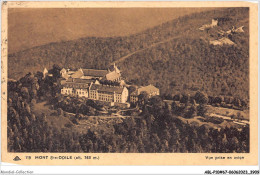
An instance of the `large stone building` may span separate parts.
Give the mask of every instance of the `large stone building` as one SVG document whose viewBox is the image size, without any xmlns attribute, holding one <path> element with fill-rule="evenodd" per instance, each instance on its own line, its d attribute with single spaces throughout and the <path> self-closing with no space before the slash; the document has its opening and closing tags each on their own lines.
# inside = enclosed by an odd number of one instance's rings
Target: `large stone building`
<svg viewBox="0 0 260 175">
<path fill-rule="evenodd" d="M 81 97 L 86 97 L 95 100 L 117 103 L 126 103 L 128 98 L 128 89 L 121 85 L 125 83 L 121 78 L 121 74 L 119 69 L 118 69 L 115 64 L 108 68 L 108 70 L 85 69 L 81 69 L 81 68 L 76 71 L 72 71 L 63 68 L 60 73 L 63 79 L 61 82 L 62 89 L 61 90 L 61 94 L 65 95 L 69 95 Z M 114 82 L 119 82 L 119 86 L 100 85 L 99 80 L 106 80 Z"/>
<path fill-rule="evenodd" d="M 60 72 L 63 79 L 61 82 L 62 89 L 61 90 L 61 94 L 74 96 L 81 97 L 85 97 L 90 99 L 108 102 L 113 103 L 127 103 L 128 98 L 129 94 L 126 83 L 122 80 L 120 71 L 115 64 L 110 66 L 107 70 L 85 69 L 80 68 L 76 71 L 72 71 L 64 68 Z M 147 85 L 149 86 L 140 87 L 136 89 L 136 91 L 130 94 L 130 102 L 135 103 L 138 101 L 138 97 L 142 92 L 146 92 L 149 98 L 156 95 L 159 95 L 159 89 L 151 85 Z M 112 82 L 108 83 L 104 80 L 110 81 Z M 112 86 L 116 84 L 117 86 Z M 119 83 L 112 83 L 117 82 Z M 109 84 L 111 85 L 104 85 Z"/>
<path fill-rule="evenodd" d="M 132 103 L 136 103 L 138 101 L 138 97 L 142 92 L 146 92 L 148 94 L 148 98 L 150 98 L 157 95 L 160 95 L 159 89 L 154 86 L 150 84 L 150 85 L 142 87 L 137 88 L 136 91 L 132 92 L 130 95 L 130 102 Z"/>
<path fill-rule="evenodd" d="M 89 97 L 89 88 L 92 83 L 95 83 L 95 80 L 91 80 L 75 79 L 71 78 L 61 83 L 62 87 L 61 92 L 61 94 L 66 95 L 76 96 L 81 97 Z"/>
<path fill-rule="evenodd" d="M 99 79 L 99 80 L 103 78 L 108 72 L 107 70 L 103 70 L 89 69 L 81 69 L 81 68 L 71 76 L 73 77 L 72 78 L 88 79 Z"/>
<path fill-rule="evenodd" d="M 69 69 L 67 69 L 63 68 L 60 72 L 62 78 L 66 79 L 66 80 L 70 78 L 81 79 L 91 79 L 106 80 L 120 82 L 121 80 L 121 75 L 120 71 L 115 64 L 111 66 L 106 70 L 88 69 L 83 69 L 81 68 L 76 71 L 72 71 Z"/>
<path fill-rule="evenodd" d="M 128 98 L 128 90 L 126 87 L 120 86 L 112 86 L 97 84 L 92 84 L 89 89 L 89 98 L 95 100 L 110 102 L 122 103 L 126 103 Z"/>
</svg>

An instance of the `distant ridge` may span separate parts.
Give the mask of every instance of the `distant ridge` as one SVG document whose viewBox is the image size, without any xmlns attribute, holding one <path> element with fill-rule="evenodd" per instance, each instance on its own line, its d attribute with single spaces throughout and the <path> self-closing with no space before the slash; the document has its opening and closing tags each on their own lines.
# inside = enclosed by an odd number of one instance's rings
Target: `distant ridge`
<svg viewBox="0 0 260 175">
<path fill-rule="evenodd" d="M 209 8 L 180 8 L 172 10 L 172 8 L 95 8 L 62 8 L 56 9 L 46 8 L 36 9 L 20 8 L 8 9 L 8 44 L 9 42 L 8 52 L 13 53 L 24 50 L 54 42 L 68 41 L 78 39 L 84 37 L 105 37 L 126 36 L 139 32 L 180 16 L 207 10 Z"/>
</svg>

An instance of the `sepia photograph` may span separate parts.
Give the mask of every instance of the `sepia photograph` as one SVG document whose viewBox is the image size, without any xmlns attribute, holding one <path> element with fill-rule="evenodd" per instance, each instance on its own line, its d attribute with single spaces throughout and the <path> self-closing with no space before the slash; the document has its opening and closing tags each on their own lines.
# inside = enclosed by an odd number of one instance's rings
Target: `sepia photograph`
<svg viewBox="0 0 260 175">
<path fill-rule="evenodd" d="M 250 43 L 251 34 L 250 29 L 250 7 L 211 7 L 173 7 L 105 8 L 101 7 L 89 8 L 27 8 L 8 8 L 7 13 L 6 67 L 5 71 L 7 78 L 2 78 L 6 84 L 6 105 L 6 147 L 8 153 L 113 153 L 140 153 L 139 156 L 145 153 L 189 153 L 232 153 L 251 153 L 251 132 L 252 116 L 257 124 L 257 117 L 251 114 L 250 75 Z"/>
</svg>

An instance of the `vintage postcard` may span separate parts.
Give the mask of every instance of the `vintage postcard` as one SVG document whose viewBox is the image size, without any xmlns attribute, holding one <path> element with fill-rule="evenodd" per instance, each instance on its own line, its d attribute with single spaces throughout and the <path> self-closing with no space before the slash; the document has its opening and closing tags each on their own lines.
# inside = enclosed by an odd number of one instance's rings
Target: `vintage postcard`
<svg viewBox="0 0 260 175">
<path fill-rule="evenodd" d="M 26 165 L 258 165 L 258 15 L 257 4 L 248 2 L 2 2 L 2 42 L 1 91 L 2 162 Z"/>
</svg>

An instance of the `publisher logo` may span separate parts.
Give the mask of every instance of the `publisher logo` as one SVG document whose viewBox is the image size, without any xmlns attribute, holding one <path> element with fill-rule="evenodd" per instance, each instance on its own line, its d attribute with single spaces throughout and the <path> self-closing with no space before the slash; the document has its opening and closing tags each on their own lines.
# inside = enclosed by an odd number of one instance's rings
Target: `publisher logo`
<svg viewBox="0 0 260 175">
<path fill-rule="evenodd" d="M 21 159 L 17 156 L 12 160 L 16 161 L 20 161 Z"/>
</svg>

